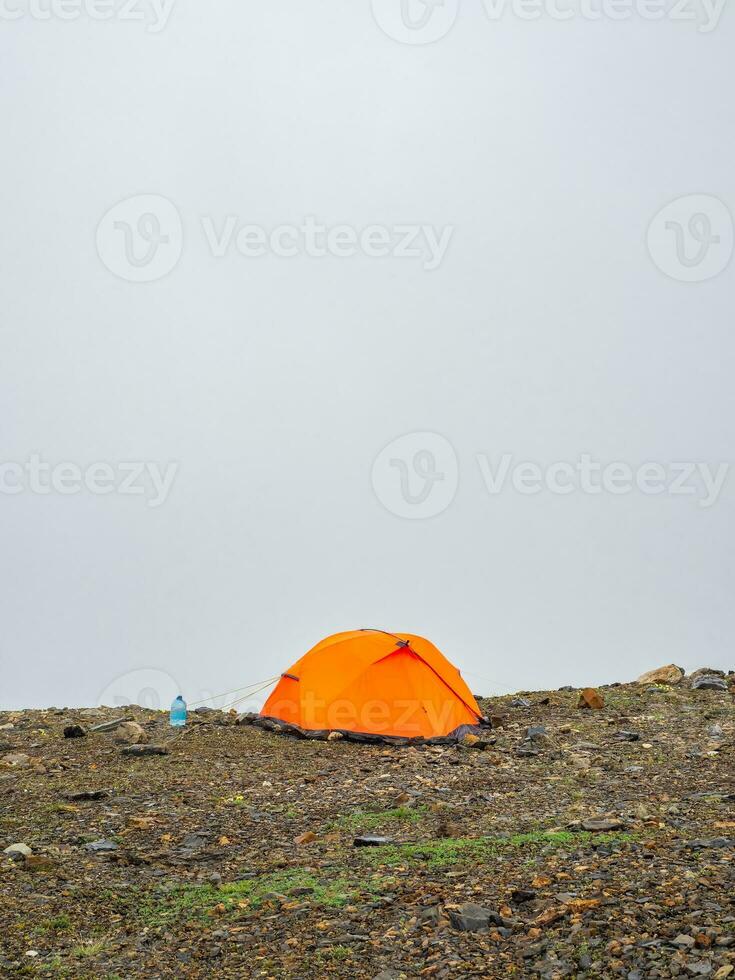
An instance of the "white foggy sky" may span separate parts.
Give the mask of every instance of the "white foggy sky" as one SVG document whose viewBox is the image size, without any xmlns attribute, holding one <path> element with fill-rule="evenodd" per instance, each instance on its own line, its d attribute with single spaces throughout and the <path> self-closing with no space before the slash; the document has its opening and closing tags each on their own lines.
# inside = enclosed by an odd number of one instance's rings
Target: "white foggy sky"
<svg viewBox="0 0 735 980">
<path fill-rule="evenodd" d="M 670 200 L 692 194 L 713 195 L 735 210 L 732 10 L 709 35 L 692 23 L 487 20 L 479 1 L 465 0 L 452 31 L 434 44 L 412 47 L 388 38 L 375 23 L 368 2 L 223 0 L 206 5 L 178 0 L 163 31 L 151 35 L 140 22 L 0 21 L 0 461 L 127 461 L 179 462 L 178 475 L 165 505 L 151 509 L 143 496 L 0 494 L 0 707 L 92 704 L 120 675 L 145 669 L 171 674 L 189 701 L 279 673 L 326 633 L 369 625 L 424 634 L 460 667 L 477 693 L 625 680 L 661 663 L 733 667 L 733 475 L 710 509 L 691 496 L 486 494 L 475 456 L 509 454 L 544 465 L 588 453 L 604 462 L 731 461 L 734 409 L 733 264 L 710 282 L 680 283 L 659 272 L 645 248 L 648 223 Z M 269 229 L 313 216 L 326 225 L 452 225 L 454 235 L 440 268 L 428 273 L 416 259 L 211 256 L 201 224 L 208 215 L 220 226 L 228 214 Z M 184 226 L 183 256 L 168 276 L 152 283 L 125 282 L 105 268 L 95 248 L 96 225 L 118 201 L 140 194 L 163 195 L 176 205 Z M 400 435 L 426 431 L 443 434 L 459 458 L 459 488 L 450 508 L 426 521 L 391 515 L 372 492 L 371 471 L 377 453 Z"/>
</svg>

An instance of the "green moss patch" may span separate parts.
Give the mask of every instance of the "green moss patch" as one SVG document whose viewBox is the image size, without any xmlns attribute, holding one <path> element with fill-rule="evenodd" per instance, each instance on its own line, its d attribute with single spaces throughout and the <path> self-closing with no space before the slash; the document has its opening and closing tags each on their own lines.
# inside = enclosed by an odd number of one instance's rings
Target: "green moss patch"
<svg viewBox="0 0 735 980">
<path fill-rule="evenodd" d="M 460 864 L 482 863 L 508 851 L 519 850 L 535 853 L 544 848 L 555 847 L 571 849 L 580 845 L 620 843 L 632 840 L 634 835 L 619 833 L 598 834 L 587 832 L 576 833 L 564 831 L 547 832 L 543 831 L 516 835 L 506 838 L 452 838 L 431 840 L 427 842 L 385 846 L 373 849 L 364 849 L 364 858 L 368 864 L 391 867 L 422 865 L 431 868 L 438 869 Z"/>
</svg>

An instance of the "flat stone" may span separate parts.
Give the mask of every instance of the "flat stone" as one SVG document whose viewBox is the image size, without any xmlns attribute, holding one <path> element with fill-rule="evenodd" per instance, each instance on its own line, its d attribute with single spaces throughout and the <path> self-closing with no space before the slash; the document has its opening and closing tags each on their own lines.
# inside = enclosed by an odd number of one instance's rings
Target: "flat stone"
<svg viewBox="0 0 735 980">
<path fill-rule="evenodd" d="M 95 853 L 108 853 L 118 850 L 118 845 L 112 841 L 106 840 L 101 840 L 85 844 L 85 848 L 88 852 Z"/>
<path fill-rule="evenodd" d="M 608 832 L 620 829 L 624 826 L 623 822 L 614 818 L 593 818 L 582 821 L 582 830 L 594 832 Z"/>
<path fill-rule="evenodd" d="M 491 925 L 501 925 L 505 922 L 498 913 L 474 903 L 466 903 L 457 908 L 448 908 L 447 911 L 452 927 L 460 931 L 477 932 L 486 929 Z"/>
<path fill-rule="evenodd" d="M 98 790 L 96 791 L 81 791 L 67 794 L 66 799 L 73 802 L 86 801 L 98 801 L 107 798 L 110 794 L 104 790 Z"/>
<path fill-rule="evenodd" d="M 372 835 L 366 835 L 353 838 L 353 847 L 370 847 L 387 845 L 393 843 L 392 838 Z"/>
<path fill-rule="evenodd" d="M 157 745 L 129 745 L 121 750 L 121 754 L 132 756 L 164 756 L 169 754 L 169 750 L 165 746 Z"/>
<path fill-rule="evenodd" d="M 727 692 L 728 686 L 724 678 L 713 675 L 705 675 L 696 679 L 692 684 L 692 690 L 711 690 Z"/>
<path fill-rule="evenodd" d="M 90 727 L 89 732 L 92 733 L 104 733 L 113 731 L 127 722 L 133 721 L 132 717 L 121 717 L 119 718 L 100 723 Z"/>
<path fill-rule="evenodd" d="M 24 857 L 29 857 L 32 853 L 32 849 L 24 843 L 15 843 L 6 848 L 3 853 L 12 856 L 16 855 Z"/>
</svg>

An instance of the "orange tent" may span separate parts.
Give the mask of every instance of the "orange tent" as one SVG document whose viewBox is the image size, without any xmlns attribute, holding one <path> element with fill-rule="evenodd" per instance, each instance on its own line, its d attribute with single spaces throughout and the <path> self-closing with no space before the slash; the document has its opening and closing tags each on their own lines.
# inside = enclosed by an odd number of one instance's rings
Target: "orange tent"
<svg viewBox="0 0 735 980">
<path fill-rule="evenodd" d="M 460 737 L 483 720 L 475 699 L 457 669 L 426 639 L 409 634 L 393 634 L 378 630 L 357 630 L 337 634 L 322 640 L 284 673 L 260 713 L 260 720 L 314 735 L 337 731 L 355 737 L 399 739 L 422 739 Z"/>
</svg>

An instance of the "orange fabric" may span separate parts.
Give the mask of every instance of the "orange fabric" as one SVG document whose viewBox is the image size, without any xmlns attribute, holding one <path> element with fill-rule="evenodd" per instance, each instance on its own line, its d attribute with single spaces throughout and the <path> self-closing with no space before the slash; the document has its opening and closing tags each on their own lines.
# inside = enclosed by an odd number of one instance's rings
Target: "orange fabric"
<svg viewBox="0 0 735 980">
<path fill-rule="evenodd" d="M 389 634 L 374 630 L 358 630 L 334 635 L 322 640 L 287 670 L 264 705 L 260 716 L 274 718 L 311 731 L 337 730 L 391 736 L 428 738 L 446 735 L 462 725 L 476 725 L 481 714 L 474 697 L 456 668 L 427 639 L 409 634 Z"/>
</svg>

